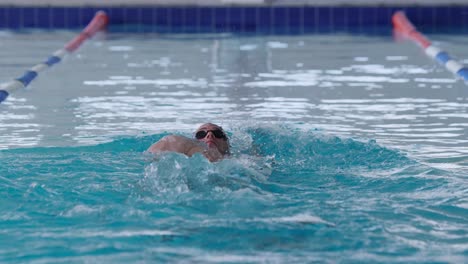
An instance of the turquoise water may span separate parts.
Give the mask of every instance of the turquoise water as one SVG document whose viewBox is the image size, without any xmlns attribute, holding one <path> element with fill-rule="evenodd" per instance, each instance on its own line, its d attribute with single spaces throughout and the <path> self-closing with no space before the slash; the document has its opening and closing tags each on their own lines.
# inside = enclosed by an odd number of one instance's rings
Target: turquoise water
<svg viewBox="0 0 468 264">
<path fill-rule="evenodd" d="M 128 35 L 110 34 L 94 40 L 54 68 L 43 73 L 29 88 L 16 93 L 0 106 L 0 211 L 0 262 L 11 263 L 91 262 L 106 263 L 150 262 L 297 263 L 315 262 L 392 263 L 424 262 L 463 263 L 468 259 L 468 193 L 467 86 L 430 61 L 414 45 L 393 43 L 390 37 L 334 35 L 281 36 L 181 35 Z M 175 153 L 154 157 L 144 152 L 152 143 L 172 132 L 191 137 L 196 125 L 207 121 L 221 124 L 231 137 L 233 157 L 211 164 L 199 155 L 189 158 Z M 9 80 L 43 59 L 73 36 L 73 32 L 18 33 L 2 32 L 1 36 L 2 80 Z M 438 43 L 462 61 L 467 60 L 466 37 L 453 35 L 432 35 L 432 39 L 445 40 Z"/>
<path fill-rule="evenodd" d="M 237 145 L 253 142 L 252 147 L 234 149 L 234 157 L 212 165 L 200 155 L 190 158 L 177 154 L 166 155 L 153 162 L 152 157 L 141 154 L 150 143 L 164 135 L 117 139 L 112 142 L 92 146 L 20 149 L 2 152 L 1 184 L 2 208 L 1 226 L 3 243 L 1 251 L 2 262 L 19 261 L 32 262 L 81 261 L 114 262 L 156 261 L 225 262 L 282 262 L 325 261 L 349 262 L 413 261 L 464 262 L 467 244 L 466 177 L 449 171 L 439 170 L 420 164 L 400 153 L 380 146 L 373 141 L 365 142 L 324 135 L 316 131 L 301 131 L 286 127 L 255 127 L 240 130 L 244 138 L 232 141 Z"/>
</svg>

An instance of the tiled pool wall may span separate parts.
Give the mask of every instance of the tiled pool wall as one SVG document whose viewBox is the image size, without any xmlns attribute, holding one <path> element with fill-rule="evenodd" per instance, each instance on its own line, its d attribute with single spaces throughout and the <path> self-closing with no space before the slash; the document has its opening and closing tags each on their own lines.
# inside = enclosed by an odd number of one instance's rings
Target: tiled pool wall
<svg viewBox="0 0 468 264">
<path fill-rule="evenodd" d="M 70 28 L 80 28 L 86 25 L 98 10 L 104 10 L 109 15 L 111 30 L 138 32 L 173 32 L 188 33 L 211 32 L 223 32 L 287 34 L 295 34 L 315 32 L 358 32 L 373 33 L 388 32 L 391 28 L 391 15 L 398 10 L 404 10 L 412 22 L 420 29 L 428 33 L 437 32 L 468 32 L 468 1 L 435 3 L 422 5 L 378 4 L 365 3 L 358 5 L 359 1 L 351 1 L 353 5 L 328 5 L 323 1 L 317 1 L 312 5 L 307 1 L 294 1 L 289 5 L 284 1 L 239 0 L 235 5 L 232 1 L 213 0 L 201 2 L 179 1 L 155 1 L 160 4 L 146 4 L 137 1 L 135 5 L 110 4 L 106 0 L 106 5 L 91 4 L 85 5 L 70 5 L 73 1 L 66 5 L 52 4 L 36 5 L 42 1 L 37 0 L 35 7 L 26 5 L 24 0 L 19 2 L 15 5 L 6 5 L 4 1 L 0 0 L 0 28 L 17 30 L 27 28 L 55 29 Z M 338 4 L 344 2 L 334 1 Z"/>
</svg>

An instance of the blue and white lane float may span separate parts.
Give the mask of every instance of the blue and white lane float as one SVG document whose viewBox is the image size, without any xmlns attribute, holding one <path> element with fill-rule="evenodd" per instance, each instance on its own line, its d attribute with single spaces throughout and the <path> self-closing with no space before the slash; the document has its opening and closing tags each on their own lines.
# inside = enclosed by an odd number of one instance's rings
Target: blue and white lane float
<svg viewBox="0 0 468 264">
<path fill-rule="evenodd" d="M 417 31 L 413 24 L 409 21 L 405 14 L 401 11 L 396 11 L 392 17 L 393 28 L 397 38 L 405 38 L 410 40 L 416 43 L 423 48 L 426 54 L 442 65 L 451 72 L 456 75 L 460 77 L 468 84 L 468 68 L 452 58 L 447 52 L 440 49 L 433 45 L 424 35 Z"/>
<path fill-rule="evenodd" d="M 81 33 L 69 42 L 61 49 L 56 51 L 45 61 L 34 66 L 28 70 L 20 77 L 8 82 L 0 84 L 0 103 L 6 99 L 12 92 L 18 89 L 24 88 L 29 85 L 29 83 L 37 77 L 39 73 L 45 69 L 50 67 L 59 62 L 69 53 L 71 53 L 77 49 L 84 41 L 90 38 L 99 31 L 103 30 L 107 26 L 109 19 L 105 12 L 99 10 L 90 22 Z"/>
</svg>

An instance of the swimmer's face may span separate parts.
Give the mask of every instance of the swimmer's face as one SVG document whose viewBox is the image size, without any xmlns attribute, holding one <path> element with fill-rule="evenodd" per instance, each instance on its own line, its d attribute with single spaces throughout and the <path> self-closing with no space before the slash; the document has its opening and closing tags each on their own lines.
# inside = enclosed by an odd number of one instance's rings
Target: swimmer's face
<svg viewBox="0 0 468 264">
<path fill-rule="evenodd" d="M 209 148 L 217 148 L 220 153 L 225 154 L 229 154 L 229 144 L 228 139 L 226 135 L 221 127 L 211 123 L 207 123 L 202 125 L 196 130 L 195 134 L 195 138 L 200 141 L 204 142 Z"/>
</svg>

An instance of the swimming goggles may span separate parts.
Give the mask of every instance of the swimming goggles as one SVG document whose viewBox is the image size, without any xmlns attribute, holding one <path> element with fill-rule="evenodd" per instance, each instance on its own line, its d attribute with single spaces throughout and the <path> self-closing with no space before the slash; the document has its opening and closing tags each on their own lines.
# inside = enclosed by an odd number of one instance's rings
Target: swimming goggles
<svg viewBox="0 0 468 264">
<path fill-rule="evenodd" d="M 227 138 L 225 134 L 222 130 L 218 129 L 214 129 L 216 130 L 209 130 L 203 131 L 205 130 L 201 130 L 197 132 L 196 131 L 195 138 L 200 140 L 201 139 L 205 138 L 207 136 L 208 132 L 212 132 L 215 137 L 219 139 L 224 138 L 222 139 L 226 139 Z"/>
</svg>

